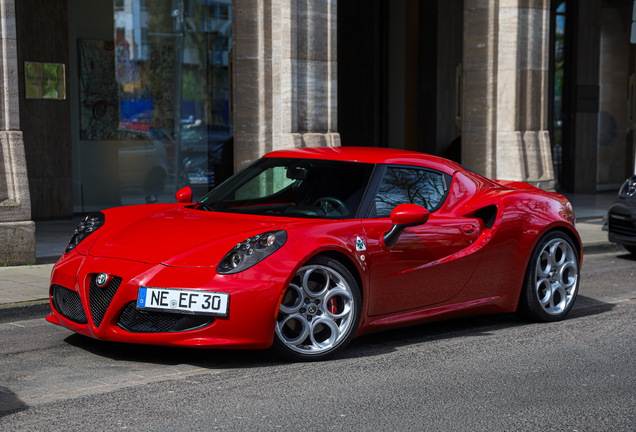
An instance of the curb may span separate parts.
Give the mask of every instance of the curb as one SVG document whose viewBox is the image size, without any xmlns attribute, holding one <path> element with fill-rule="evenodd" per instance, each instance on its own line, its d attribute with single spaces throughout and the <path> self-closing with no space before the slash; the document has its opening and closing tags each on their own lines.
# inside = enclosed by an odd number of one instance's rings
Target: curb
<svg viewBox="0 0 636 432">
<path fill-rule="evenodd" d="M 44 299 L 25 303 L 14 303 L 0 306 L 0 324 L 11 322 L 42 318 L 45 318 L 51 311 L 50 304 L 48 299 Z"/>
<path fill-rule="evenodd" d="M 605 253 L 627 253 L 627 250 L 621 245 L 615 243 L 606 242 L 602 243 L 598 243 L 594 244 L 583 245 L 583 252 L 584 256 L 589 255 Z"/>
</svg>

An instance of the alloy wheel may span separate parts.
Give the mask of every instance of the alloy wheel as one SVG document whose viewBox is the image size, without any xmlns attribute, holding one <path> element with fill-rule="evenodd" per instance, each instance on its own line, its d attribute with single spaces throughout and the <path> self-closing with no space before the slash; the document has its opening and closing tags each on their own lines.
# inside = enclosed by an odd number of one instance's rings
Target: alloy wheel
<svg viewBox="0 0 636 432">
<path fill-rule="evenodd" d="M 536 272 L 535 289 L 540 306 L 548 315 L 558 315 L 567 311 L 576 296 L 577 283 L 579 270 L 577 256 L 569 243 L 562 238 L 555 238 L 547 243 L 540 252 L 536 262 Z"/>
<path fill-rule="evenodd" d="M 284 346 L 293 352 L 310 356 L 318 356 L 335 349 L 347 340 L 355 320 L 356 296 L 352 293 L 352 288 L 343 274 L 331 267 L 319 264 L 311 264 L 302 267 L 297 273 L 287 289 L 280 307 L 275 330 L 277 336 Z"/>
</svg>

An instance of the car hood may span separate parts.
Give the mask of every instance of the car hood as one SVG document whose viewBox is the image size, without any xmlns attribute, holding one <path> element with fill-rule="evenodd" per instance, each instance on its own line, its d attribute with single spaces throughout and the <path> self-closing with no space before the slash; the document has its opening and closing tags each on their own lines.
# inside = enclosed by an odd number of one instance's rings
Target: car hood
<svg viewBox="0 0 636 432">
<path fill-rule="evenodd" d="M 268 231 L 286 228 L 307 222 L 283 218 L 200 211 L 183 207 L 166 208 L 160 205 L 156 211 L 148 212 L 147 208 L 136 211 L 105 211 L 106 224 L 97 232 L 99 235 L 88 252 L 92 256 L 125 259 L 154 264 L 161 263 L 168 265 L 201 267 L 214 266 L 238 243 L 250 237 Z"/>
</svg>

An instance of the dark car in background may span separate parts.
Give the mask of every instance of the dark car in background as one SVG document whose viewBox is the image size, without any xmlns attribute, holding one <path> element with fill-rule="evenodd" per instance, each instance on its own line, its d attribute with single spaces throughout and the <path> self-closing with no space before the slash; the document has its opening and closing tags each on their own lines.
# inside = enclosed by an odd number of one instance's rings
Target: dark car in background
<svg viewBox="0 0 636 432">
<path fill-rule="evenodd" d="M 168 165 L 166 147 L 163 139 L 158 139 L 156 135 L 147 131 L 122 129 L 118 152 L 119 176 L 122 189 L 142 189 L 146 192 L 162 192 L 165 188 Z"/>
<path fill-rule="evenodd" d="M 202 125 L 185 126 L 181 131 L 180 158 L 182 162 L 181 179 L 181 186 L 191 186 L 194 197 L 202 197 L 227 177 L 221 173 L 223 161 L 223 152 L 231 151 L 231 140 L 233 133 L 231 126 L 225 125 Z"/>
<path fill-rule="evenodd" d="M 608 235 L 609 241 L 623 245 L 631 254 L 636 254 L 636 175 L 627 179 L 620 189 L 618 197 L 610 207 L 608 215 Z"/>
</svg>

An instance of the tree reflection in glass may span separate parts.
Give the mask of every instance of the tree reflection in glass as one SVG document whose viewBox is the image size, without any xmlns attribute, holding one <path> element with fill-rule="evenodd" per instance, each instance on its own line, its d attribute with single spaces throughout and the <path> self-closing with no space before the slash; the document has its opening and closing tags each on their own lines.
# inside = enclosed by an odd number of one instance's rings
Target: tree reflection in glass
<svg viewBox="0 0 636 432">
<path fill-rule="evenodd" d="M 406 203 L 410 203 L 420 205 L 430 211 L 436 208 L 441 201 L 445 194 L 446 190 L 445 182 L 441 173 L 434 172 L 420 169 L 398 168 L 388 168 L 386 172 L 381 185 L 375 199 L 377 213 L 378 217 L 388 217 L 395 206 Z"/>
</svg>

